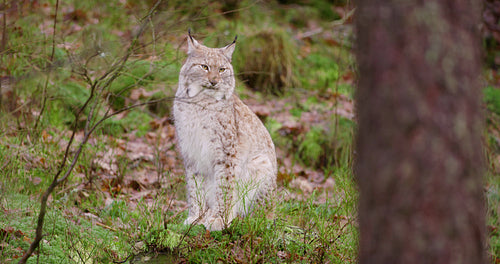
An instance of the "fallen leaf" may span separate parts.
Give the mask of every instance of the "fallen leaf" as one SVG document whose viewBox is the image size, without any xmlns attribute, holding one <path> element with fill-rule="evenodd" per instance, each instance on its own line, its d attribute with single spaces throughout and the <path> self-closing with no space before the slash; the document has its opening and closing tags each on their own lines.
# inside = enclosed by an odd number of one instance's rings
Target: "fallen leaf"
<svg viewBox="0 0 500 264">
<path fill-rule="evenodd" d="M 146 91 L 142 86 L 141 88 L 135 89 L 131 91 L 129 98 L 133 100 L 138 100 L 142 98 L 148 98 L 154 95 L 157 91 Z"/>
<path fill-rule="evenodd" d="M 41 183 L 42 179 L 39 177 L 35 177 L 33 178 L 32 178 L 31 182 L 32 182 L 34 186 L 35 184 L 35 186 Z"/>
<path fill-rule="evenodd" d="M 289 187 L 298 189 L 302 191 L 303 193 L 308 194 L 312 193 L 313 189 L 314 189 L 312 185 L 308 180 L 301 176 L 294 179 L 289 183 Z"/>
</svg>

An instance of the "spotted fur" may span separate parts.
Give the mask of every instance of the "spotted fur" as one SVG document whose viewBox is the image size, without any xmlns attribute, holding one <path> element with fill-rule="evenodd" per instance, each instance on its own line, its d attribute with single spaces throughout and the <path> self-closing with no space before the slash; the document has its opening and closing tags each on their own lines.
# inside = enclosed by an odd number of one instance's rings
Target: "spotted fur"
<svg viewBox="0 0 500 264">
<path fill-rule="evenodd" d="M 248 215 L 256 206 L 264 203 L 269 205 L 276 188 L 277 165 L 274 145 L 268 132 L 256 115 L 234 94 L 235 80 L 231 59 L 235 46 L 235 41 L 224 48 L 209 48 L 201 44 L 189 35 L 188 40 L 188 57 L 181 69 L 173 111 L 179 150 L 183 158 L 186 175 L 187 193 L 189 212 L 185 224 L 203 224 L 208 230 L 221 230 L 228 227 L 235 217 Z"/>
</svg>

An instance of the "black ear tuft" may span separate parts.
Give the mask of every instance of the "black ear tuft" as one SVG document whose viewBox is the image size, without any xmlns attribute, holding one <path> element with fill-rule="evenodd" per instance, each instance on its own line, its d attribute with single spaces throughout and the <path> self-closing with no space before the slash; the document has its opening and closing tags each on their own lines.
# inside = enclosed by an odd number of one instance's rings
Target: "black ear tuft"
<svg viewBox="0 0 500 264">
<path fill-rule="evenodd" d="M 191 35 L 191 28 L 189 28 L 188 31 L 188 35 L 191 40 L 193 40 L 193 37 Z"/>
</svg>

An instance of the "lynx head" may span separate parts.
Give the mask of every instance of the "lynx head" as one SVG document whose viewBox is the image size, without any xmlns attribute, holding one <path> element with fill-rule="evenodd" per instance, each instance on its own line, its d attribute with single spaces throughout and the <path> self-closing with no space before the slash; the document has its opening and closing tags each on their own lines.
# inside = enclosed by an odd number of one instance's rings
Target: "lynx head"
<svg viewBox="0 0 500 264">
<path fill-rule="evenodd" d="M 184 64 L 181 69 L 179 79 L 179 86 L 176 95 L 179 98 L 191 98 L 200 95 L 207 95 L 214 98 L 218 101 L 224 99 L 230 98 L 234 90 L 235 81 L 233 69 L 231 62 L 232 54 L 235 48 L 236 36 L 232 43 L 222 48 L 210 48 L 201 44 L 189 34 L 187 39 L 188 45 L 188 56 Z"/>
</svg>

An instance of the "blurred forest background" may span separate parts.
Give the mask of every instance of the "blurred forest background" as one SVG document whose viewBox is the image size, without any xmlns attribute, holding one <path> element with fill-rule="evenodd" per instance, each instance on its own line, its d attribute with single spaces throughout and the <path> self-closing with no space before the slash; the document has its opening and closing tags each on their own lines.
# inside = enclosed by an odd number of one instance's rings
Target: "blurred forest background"
<svg viewBox="0 0 500 264">
<path fill-rule="evenodd" d="M 33 242 L 41 208 L 40 199 L 49 187 L 54 189 L 46 195 L 47 205 L 39 244 L 28 263 L 276 263 L 356 263 L 358 240 L 357 207 L 358 192 L 352 170 L 354 157 L 353 144 L 356 122 L 353 98 L 356 75 L 356 67 L 353 54 L 353 18 L 356 8 L 350 0 L 219 1 L 215 2 L 197 1 L 115 0 L 111 1 L 3 0 L 1 8 L 0 78 L 0 263 L 17 263 Z M 239 219 L 226 231 L 207 233 L 202 226 L 188 227 L 181 224 L 186 216 L 186 208 L 182 162 L 176 152 L 174 128 L 170 113 L 180 67 L 185 57 L 187 31 L 190 27 L 196 39 L 211 47 L 222 47 L 238 36 L 233 62 L 237 76 L 237 93 L 261 119 L 271 134 L 277 149 L 279 169 L 278 180 L 280 201 L 274 222 L 260 217 Z M 481 25 L 484 54 L 484 106 L 487 126 L 483 134 L 488 167 L 484 190 L 488 204 L 488 229 L 489 253 L 494 263 L 500 263 L 500 78 L 497 72 L 500 64 L 500 1 L 484 1 L 483 21 Z"/>
</svg>

